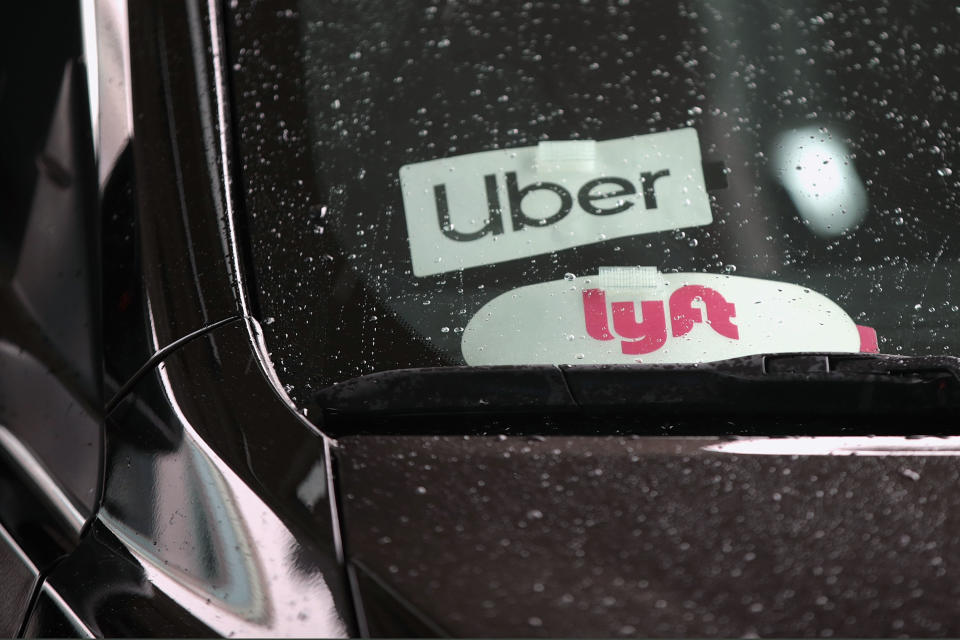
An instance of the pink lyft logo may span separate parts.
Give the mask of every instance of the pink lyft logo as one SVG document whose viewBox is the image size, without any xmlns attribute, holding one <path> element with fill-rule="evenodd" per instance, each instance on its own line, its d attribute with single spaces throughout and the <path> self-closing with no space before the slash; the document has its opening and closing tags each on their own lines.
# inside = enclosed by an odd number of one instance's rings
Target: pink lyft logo
<svg viewBox="0 0 960 640">
<path fill-rule="evenodd" d="M 736 315 L 735 305 L 728 302 L 717 290 L 699 285 L 686 285 L 673 292 L 669 299 L 670 320 L 672 336 L 679 337 L 688 334 L 696 323 L 706 322 L 720 335 L 733 340 L 739 340 L 739 328 L 731 321 Z M 621 347 L 623 354 L 634 355 L 650 353 L 659 349 L 666 343 L 667 335 L 664 302 L 660 300 L 641 302 L 641 321 L 637 320 L 635 302 L 611 302 L 613 329 L 622 338 Z M 615 339 L 609 328 L 606 295 L 603 290 L 594 288 L 582 291 L 586 328 L 588 335 L 596 340 L 606 341 Z M 706 312 L 706 320 L 701 309 L 693 305 L 694 301 L 701 302 Z"/>
</svg>

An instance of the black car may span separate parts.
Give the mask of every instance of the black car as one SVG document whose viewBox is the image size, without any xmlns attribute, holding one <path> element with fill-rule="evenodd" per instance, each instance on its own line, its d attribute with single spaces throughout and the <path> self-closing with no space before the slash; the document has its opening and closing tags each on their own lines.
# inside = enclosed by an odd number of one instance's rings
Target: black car
<svg viewBox="0 0 960 640">
<path fill-rule="evenodd" d="M 960 633 L 960 582 L 949 577 L 960 551 L 954 531 L 960 401 L 956 219 L 960 11 L 943 3 L 581 0 L 477 1 L 85 0 L 4 7 L 0 93 L 0 507 L 0 636 L 948 636 Z"/>
</svg>

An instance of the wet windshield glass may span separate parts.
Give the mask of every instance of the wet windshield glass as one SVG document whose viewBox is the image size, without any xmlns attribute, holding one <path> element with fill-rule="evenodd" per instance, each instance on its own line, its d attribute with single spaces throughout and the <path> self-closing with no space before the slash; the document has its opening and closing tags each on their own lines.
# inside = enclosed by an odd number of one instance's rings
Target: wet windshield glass
<svg viewBox="0 0 960 640">
<path fill-rule="evenodd" d="M 958 245 L 956 156 L 960 9 L 943 2 L 649 2 L 639 1 L 329 1 L 282 6 L 275 2 L 233 2 L 228 20 L 232 74 L 254 293 L 275 364 L 295 399 L 334 382 L 371 372 L 413 366 L 469 364 L 692 362 L 774 351 L 877 351 L 898 354 L 950 354 L 959 351 L 956 329 Z"/>
</svg>

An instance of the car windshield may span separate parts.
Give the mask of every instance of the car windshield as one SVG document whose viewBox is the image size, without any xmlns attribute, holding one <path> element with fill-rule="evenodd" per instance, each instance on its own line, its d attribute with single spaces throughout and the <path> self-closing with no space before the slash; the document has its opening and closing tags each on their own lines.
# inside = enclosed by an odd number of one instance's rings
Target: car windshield
<svg viewBox="0 0 960 640">
<path fill-rule="evenodd" d="M 438 1 L 352 0 L 290 3 L 232 0 L 227 23 L 253 294 L 277 371 L 295 400 L 338 381 L 377 371 L 435 365 L 650 363 L 692 363 L 754 353 L 813 351 L 875 351 L 896 354 L 956 354 L 960 345 L 956 325 L 959 249 L 957 160 L 960 10 L 951 3 L 715 0 Z"/>
</svg>

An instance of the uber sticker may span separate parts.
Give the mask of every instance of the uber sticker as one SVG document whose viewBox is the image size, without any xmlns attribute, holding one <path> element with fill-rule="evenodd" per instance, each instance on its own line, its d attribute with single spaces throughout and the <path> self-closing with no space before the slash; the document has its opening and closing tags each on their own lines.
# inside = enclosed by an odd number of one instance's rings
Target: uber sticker
<svg viewBox="0 0 960 640">
<path fill-rule="evenodd" d="M 490 151 L 406 165 L 399 170 L 414 275 L 421 277 L 555 251 L 616 238 L 709 224 L 713 220 L 705 187 L 699 143 L 695 128 L 597 142 L 591 141 L 543 142 L 536 146 Z"/>
<path fill-rule="evenodd" d="M 876 335 L 872 328 L 859 326 L 834 302 L 807 288 L 792 284 L 735 276 L 695 273 L 660 273 L 640 268 L 613 268 L 611 273 L 525 286 L 498 296 L 479 310 L 464 330 L 461 346 L 464 358 L 469 365 L 535 364 L 686 363 L 711 361 L 759 353 L 820 351 L 839 352 L 877 352 Z"/>
</svg>

